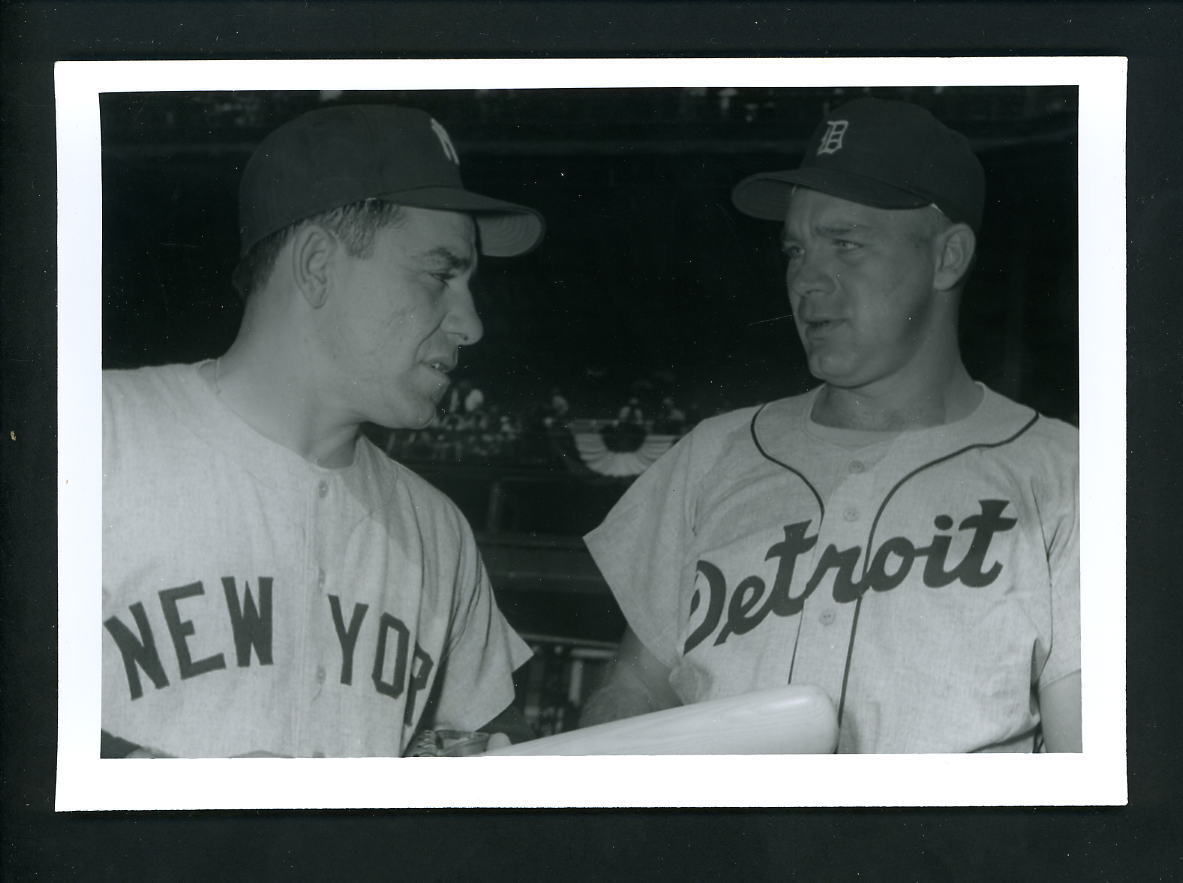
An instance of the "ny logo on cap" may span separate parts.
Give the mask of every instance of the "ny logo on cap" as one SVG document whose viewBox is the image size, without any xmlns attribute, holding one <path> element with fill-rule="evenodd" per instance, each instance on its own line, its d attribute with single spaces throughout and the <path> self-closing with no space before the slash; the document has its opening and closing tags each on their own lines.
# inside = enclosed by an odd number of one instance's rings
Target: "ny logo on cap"
<svg viewBox="0 0 1183 883">
<path fill-rule="evenodd" d="M 843 139 L 849 124 L 847 120 L 832 120 L 827 122 L 827 128 L 821 137 L 819 146 L 816 152 L 817 155 L 830 154 L 835 153 L 843 147 Z"/>
<path fill-rule="evenodd" d="M 441 124 L 433 118 L 431 121 L 431 128 L 439 140 L 442 148 L 445 154 L 455 165 L 459 166 L 459 158 L 457 153 L 448 134 Z"/>
</svg>

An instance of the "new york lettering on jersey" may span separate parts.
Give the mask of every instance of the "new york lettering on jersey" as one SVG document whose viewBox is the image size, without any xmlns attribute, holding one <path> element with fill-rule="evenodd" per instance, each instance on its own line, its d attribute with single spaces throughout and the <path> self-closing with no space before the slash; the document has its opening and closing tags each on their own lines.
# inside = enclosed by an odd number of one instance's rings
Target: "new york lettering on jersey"
<svg viewBox="0 0 1183 883">
<path fill-rule="evenodd" d="M 254 581 L 223 577 L 217 581 L 219 588 L 208 592 L 202 580 L 164 589 L 103 620 L 105 630 L 118 649 L 126 678 L 128 700 L 135 702 L 145 696 L 147 680 L 153 690 L 177 689 L 189 680 L 220 671 L 276 665 L 276 594 L 273 576 L 258 576 Z M 367 679 L 372 690 L 396 701 L 406 695 L 404 719 L 408 725 L 414 720 L 416 699 L 428 688 L 436 660 L 414 640 L 411 628 L 399 617 L 387 611 L 371 611 L 370 605 L 326 594 L 321 626 L 330 626 L 338 641 L 340 685 L 363 688 Z M 281 650 L 290 645 L 290 636 L 279 635 L 278 665 L 292 664 Z M 361 666 L 370 677 L 359 680 L 354 671 Z M 363 632 L 369 632 L 367 641 L 358 641 Z M 362 659 L 359 643 L 368 651 Z M 279 622 L 291 620 L 281 615 Z"/>
</svg>

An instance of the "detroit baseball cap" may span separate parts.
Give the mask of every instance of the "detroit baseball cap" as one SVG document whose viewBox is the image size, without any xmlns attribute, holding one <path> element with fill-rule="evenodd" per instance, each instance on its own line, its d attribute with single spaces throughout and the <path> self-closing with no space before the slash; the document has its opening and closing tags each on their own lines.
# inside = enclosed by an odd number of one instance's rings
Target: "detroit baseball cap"
<svg viewBox="0 0 1183 883">
<path fill-rule="evenodd" d="M 532 209 L 465 190 L 459 173 L 459 157 L 445 128 L 421 110 L 390 105 L 342 105 L 310 111 L 275 129 L 261 142 L 246 165 L 239 187 L 240 256 L 265 237 L 303 219 L 351 203 L 376 198 L 406 206 L 462 212 L 472 215 L 479 230 L 481 252 L 491 256 L 515 256 L 531 250 L 542 239 L 545 227 L 542 216 Z"/>
<path fill-rule="evenodd" d="M 984 170 L 965 137 L 937 120 L 928 110 L 906 101 L 859 98 L 831 111 L 812 133 L 803 159 L 797 169 L 758 173 L 742 180 L 733 188 L 732 201 L 741 212 L 760 219 L 783 221 L 793 186 L 802 186 L 846 200 L 882 209 L 920 208 L 934 203 L 951 220 L 966 223 L 976 231 L 980 227 L 984 201 Z"/>
</svg>

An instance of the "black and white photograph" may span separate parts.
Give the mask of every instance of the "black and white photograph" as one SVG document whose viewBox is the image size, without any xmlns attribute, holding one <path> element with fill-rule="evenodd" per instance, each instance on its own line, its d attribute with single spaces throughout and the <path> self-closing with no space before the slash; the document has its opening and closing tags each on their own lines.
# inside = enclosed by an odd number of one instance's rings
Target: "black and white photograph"
<svg viewBox="0 0 1183 883">
<path fill-rule="evenodd" d="M 1183 365 L 1179 295 L 1181 23 L 1178 4 L 727 0 L 399 0 L 171 0 L 80 3 L 0 2 L 0 248 L 5 256 L 0 310 L 0 875 L 7 879 L 1115 880 L 1172 879 L 1179 865 L 1177 516 Z"/>
<path fill-rule="evenodd" d="M 170 88 L 144 89 L 145 68 L 59 65 L 59 123 L 97 137 L 60 148 L 64 188 L 76 184 L 78 215 L 63 214 L 61 237 L 97 218 L 91 246 L 63 272 L 63 297 L 86 305 L 67 322 L 98 366 L 62 363 L 62 395 L 84 397 L 62 464 L 88 503 L 63 517 L 81 532 L 70 556 L 101 563 L 102 584 L 70 585 L 80 606 L 64 609 L 59 746 L 59 806 L 86 809 L 324 806 L 770 805 L 754 771 L 772 763 L 800 785 L 774 806 L 1124 802 L 1122 643 L 1096 626 L 1123 616 L 1125 595 L 1097 589 L 1123 562 L 1097 543 L 1116 484 L 1096 466 L 1122 439 L 1123 386 L 1089 381 L 1121 365 L 1122 348 L 1095 349 L 1097 285 L 1124 284 L 1119 260 L 1097 263 L 1098 232 L 1120 230 L 1121 185 L 1093 175 L 1122 143 L 1093 124 L 1121 94 L 1121 60 L 1035 60 L 1001 78 L 987 61 L 912 60 L 811 68 L 802 60 L 724 66 L 658 64 L 662 77 L 552 63 L 528 74 L 511 65 L 398 67 L 284 63 L 285 80 L 218 64 L 162 66 Z M 810 781 L 869 761 L 880 774 L 826 793 Z M 691 759 L 718 791 L 667 790 Z M 378 799 L 374 770 L 412 785 Z M 626 781 L 644 767 L 663 787 L 632 793 Z M 422 797 L 414 783 L 442 778 L 464 784 Z M 310 796 L 291 804 L 294 768 Z M 921 774 L 915 792 L 882 795 Z M 459 765 L 417 758 L 480 755 Z M 118 776 L 119 793 L 91 786 Z"/>
</svg>

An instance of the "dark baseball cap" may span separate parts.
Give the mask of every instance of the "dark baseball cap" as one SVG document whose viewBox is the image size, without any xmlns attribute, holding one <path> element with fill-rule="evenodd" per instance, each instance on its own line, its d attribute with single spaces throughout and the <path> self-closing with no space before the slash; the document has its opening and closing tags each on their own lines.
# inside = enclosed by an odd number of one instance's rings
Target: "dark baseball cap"
<svg viewBox="0 0 1183 883">
<path fill-rule="evenodd" d="M 762 219 L 784 221 L 793 186 L 801 186 L 857 203 L 883 209 L 909 209 L 935 204 L 950 220 L 966 223 L 976 231 L 980 226 L 984 202 L 984 170 L 965 137 L 937 120 L 928 110 L 908 102 L 867 97 L 856 99 L 829 113 L 813 133 L 798 169 L 759 173 L 740 181 L 732 191 L 733 202 L 742 213 Z"/>
<path fill-rule="evenodd" d="M 389 105 L 342 105 L 314 110 L 289 121 L 269 134 L 258 146 L 244 170 L 239 189 L 240 255 L 265 237 L 303 219 L 354 202 L 375 198 L 406 206 L 470 213 L 479 229 L 481 252 L 491 256 L 515 256 L 529 251 L 541 241 L 545 227 L 543 217 L 535 210 L 465 190 L 461 180 L 457 153 L 445 129 L 428 114 L 420 110 Z"/>
</svg>

